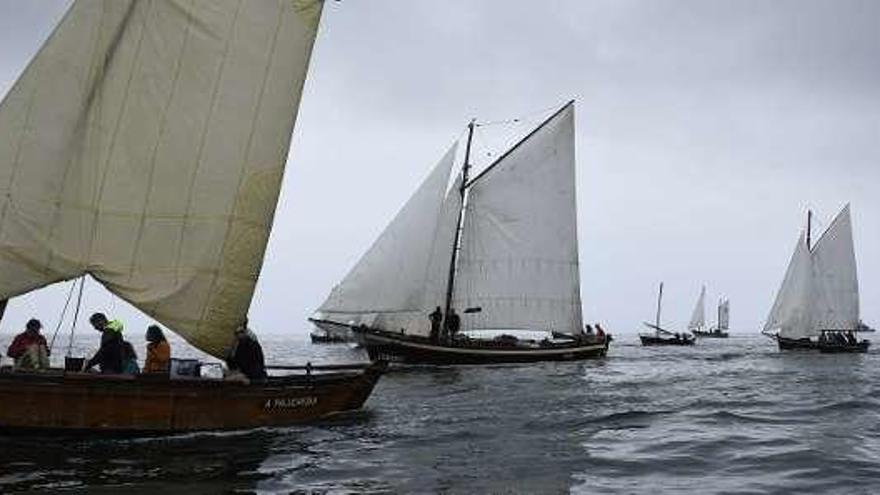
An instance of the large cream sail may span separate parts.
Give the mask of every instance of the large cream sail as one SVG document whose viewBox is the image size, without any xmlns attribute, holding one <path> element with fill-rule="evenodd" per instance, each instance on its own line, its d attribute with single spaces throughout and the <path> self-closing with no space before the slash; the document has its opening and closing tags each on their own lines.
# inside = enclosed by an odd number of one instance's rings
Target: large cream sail
<svg viewBox="0 0 880 495">
<path fill-rule="evenodd" d="M 219 355 L 247 313 L 262 262 L 322 4 L 316 0 L 77 0 L 0 105 L 0 299 L 89 273 L 109 289 L 209 353 Z"/>
<path fill-rule="evenodd" d="M 582 324 L 578 261 L 574 131 L 574 107 L 569 104 L 503 157 L 491 170 L 475 179 L 468 196 L 454 288 L 453 306 L 459 310 L 478 307 L 482 310 L 462 315 L 462 329 L 518 329 L 580 332 Z"/>
<path fill-rule="evenodd" d="M 452 243 L 449 232 L 455 224 L 445 225 L 441 222 L 450 206 L 444 199 L 457 147 L 453 145 L 369 249 L 330 294 L 318 311 L 329 318 L 344 322 L 365 323 L 364 316 L 370 318 L 375 326 L 393 330 L 403 328 L 412 333 L 421 333 L 409 321 L 427 320 L 425 309 L 426 291 L 436 285 L 436 267 L 444 263 L 447 270 Z"/>
<path fill-rule="evenodd" d="M 837 216 L 813 248 L 812 253 L 814 282 L 811 297 L 812 321 L 817 330 L 851 330 L 857 328 L 859 321 L 859 293 L 849 204 Z"/>
</svg>

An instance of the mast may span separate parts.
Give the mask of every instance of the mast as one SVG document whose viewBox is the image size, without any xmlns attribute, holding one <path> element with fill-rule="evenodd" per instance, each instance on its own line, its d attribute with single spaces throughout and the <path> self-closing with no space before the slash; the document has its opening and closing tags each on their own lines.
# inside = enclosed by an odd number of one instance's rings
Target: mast
<svg viewBox="0 0 880 495">
<path fill-rule="evenodd" d="M 444 328 L 451 308 L 454 286 L 455 270 L 456 266 L 465 207 L 465 197 L 468 180 L 468 174 L 470 167 L 469 160 L 471 148 L 473 133 L 475 126 L 475 118 L 468 123 L 468 134 L 462 171 L 462 178 L 459 190 L 462 200 L 458 215 L 452 250 L 448 277 L 444 316 Z"/>
<path fill-rule="evenodd" d="M 807 233 L 806 240 L 808 252 L 811 248 L 811 220 L 812 214 L 811 210 L 808 210 L 807 227 Z"/>
<path fill-rule="evenodd" d="M 658 295 L 657 308 L 655 325 L 655 329 L 659 335 L 660 329 L 660 321 L 661 305 L 663 290 L 663 282 L 661 282 L 659 286 L 659 291 Z"/>
<path fill-rule="evenodd" d="M 719 298 L 719 301 L 717 309 L 717 327 L 720 331 L 721 329 L 721 315 L 723 302 L 723 298 Z"/>
</svg>

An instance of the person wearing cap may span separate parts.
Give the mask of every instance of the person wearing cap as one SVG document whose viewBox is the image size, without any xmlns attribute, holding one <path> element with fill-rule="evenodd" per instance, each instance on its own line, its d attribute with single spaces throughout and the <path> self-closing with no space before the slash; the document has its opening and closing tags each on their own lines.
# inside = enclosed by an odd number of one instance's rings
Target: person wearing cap
<svg viewBox="0 0 880 495">
<path fill-rule="evenodd" d="M 15 369 L 45 369 L 49 368 L 49 352 L 46 340 L 40 332 L 42 325 L 40 321 L 36 319 L 31 319 L 27 322 L 25 331 L 16 336 L 7 351 L 7 355 L 15 360 Z"/>
<path fill-rule="evenodd" d="M 94 356 L 85 363 L 83 370 L 87 371 L 95 366 L 99 367 L 102 374 L 122 374 L 125 368 L 127 354 L 122 336 L 123 324 L 117 320 L 109 321 L 103 313 L 94 313 L 89 320 L 94 328 L 102 333 L 101 346 Z"/>
</svg>

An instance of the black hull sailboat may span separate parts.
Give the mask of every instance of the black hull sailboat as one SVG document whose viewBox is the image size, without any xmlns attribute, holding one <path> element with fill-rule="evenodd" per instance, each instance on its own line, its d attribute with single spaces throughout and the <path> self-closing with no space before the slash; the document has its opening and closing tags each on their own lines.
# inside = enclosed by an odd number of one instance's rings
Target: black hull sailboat
<svg viewBox="0 0 880 495">
<path fill-rule="evenodd" d="M 679 334 L 678 336 L 674 335 L 656 336 L 643 334 L 639 336 L 641 344 L 644 346 L 691 346 L 695 344 L 695 338 Z"/>
<path fill-rule="evenodd" d="M 691 346 L 695 344 L 696 340 L 694 336 L 687 333 L 672 332 L 661 327 L 660 322 L 662 304 L 663 286 L 662 281 L 659 286 L 656 317 L 654 323 L 643 322 L 643 324 L 654 332 L 639 334 L 640 341 L 643 346 Z"/>
<path fill-rule="evenodd" d="M 811 242 L 811 225 L 812 213 L 808 211 L 806 232 L 801 232 L 788 267 L 762 333 L 775 339 L 780 350 L 798 350 L 819 351 L 825 353 L 863 353 L 868 351 L 871 343 L 865 339 L 860 340 L 856 337 L 862 329 L 870 328 L 859 319 L 859 293 L 849 205 L 846 205 L 829 226 L 814 246 Z"/>
<path fill-rule="evenodd" d="M 474 177 L 469 179 L 471 143 L 476 122 L 469 123 L 462 171 L 448 187 L 455 154 L 455 145 L 434 168 L 379 237 L 316 311 L 325 319 L 347 322 L 372 359 L 386 359 L 393 362 L 436 364 L 485 364 L 592 359 L 605 356 L 611 339 L 598 328 L 595 336 L 583 328 L 578 261 L 573 101 L 562 107 Z M 546 338 L 518 338 L 525 332 L 546 334 Z M 474 337 L 485 332 L 504 333 L 492 339 Z"/>
<path fill-rule="evenodd" d="M 447 343 L 436 343 L 427 338 L 407 336 L 379 330 L 359 328 L 354 330 L 361 340 L 371 360 L 383 360 L 395 363 L 441 365 L 524 363 L 548 361 L 573 361 L 591 359 L 604 357 L 607 353 L 611 338 L 574 338 L 569 342 L 525 342 L 518 339 L 486 340 L 459 338 Z"/>
</svg>

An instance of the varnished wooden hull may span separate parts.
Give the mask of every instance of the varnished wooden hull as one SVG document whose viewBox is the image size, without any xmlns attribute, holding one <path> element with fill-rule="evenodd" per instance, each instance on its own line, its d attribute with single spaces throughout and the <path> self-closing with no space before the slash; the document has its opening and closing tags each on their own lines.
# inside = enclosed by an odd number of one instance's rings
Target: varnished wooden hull
<svg viewBox="0 0 880 495">
<path fill-rule="evenodd" d="M 402 336 L 387 332 L 371 330 L 357 329 L 356 333 L 360 338 L 371 360 L 384 360 L 401 363 L 442 365 L 518 363 L 549 361 L 572 361 L 605 357 L 611 338 L 606 338 L 604 342 L 586 343 L 530 348 L 507 346 L 491 347 L 460 344 L 449 345 L 432 343 L 426 339 Z"/>
<path fill-rule="evenodd" d="M 380 361 L 361 371 L 322 373 L 270 379 L 266 384 L 245 384 L 219 380 L 199 379 L 175 379 L 150 375 L 126 376 L 54 372 L 40 373 L 0 373 L 0 432 L 53 432 L 123 434 L 163 434 L 207 430 L 222 430 L 289 425 L 318 420 L 338 413 L 359 409 L 367 399 L 386 365 Z"/>
</svg>

